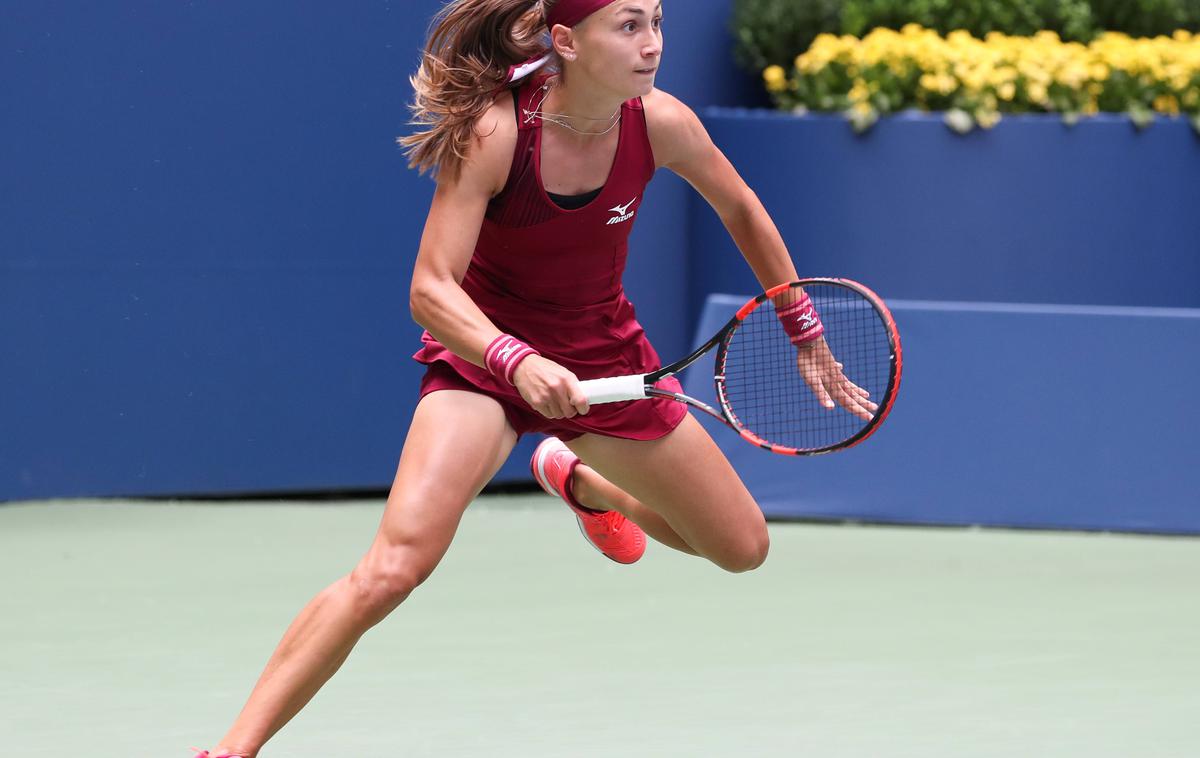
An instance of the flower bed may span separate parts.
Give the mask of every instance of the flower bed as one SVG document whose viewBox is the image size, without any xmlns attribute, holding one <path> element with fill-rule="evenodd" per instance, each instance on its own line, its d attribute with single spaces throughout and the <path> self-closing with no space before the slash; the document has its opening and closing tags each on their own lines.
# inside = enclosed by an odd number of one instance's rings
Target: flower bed
<svg viewBox="0 0 1200 758">
<path fill-rule="evenodd" d="M 765 68 L 763 79 L 779 108 L 802 112 L 810 110 L 844 112 L 859 132 L 872 126 L 881 115 L 912 108 L 946 112 L 945 122 L 958 131 L 995 126 L 1003 113 L 1055 112 L 1071 124 L 1081 117 L 1102 112 L 1126 113 L 1140 127 L 1151 123 L 1155 114 L 1186 115 L 1200 132 L 1200 36 L 1180 30 L 1170 37 L 1134 38 L 1118 33 L 1103 33 L 1088 45 L 1061 41 L 1054 32 L 1041 32 L 1031 37 L 1015 37 L 993 32 L 980 40 L 961 30 L 943 36 L 911 23 L 898 32 L 880 27 L 862 38 L 821 34 L 807 51 L 797 57 L 790 72 L 778 65 Z"/>
</svg>

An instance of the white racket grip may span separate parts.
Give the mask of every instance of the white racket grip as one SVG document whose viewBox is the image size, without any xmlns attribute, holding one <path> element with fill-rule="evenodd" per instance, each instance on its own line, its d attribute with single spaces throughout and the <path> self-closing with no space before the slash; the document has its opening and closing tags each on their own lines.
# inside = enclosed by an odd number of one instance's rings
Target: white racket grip
<svg viewBox="0 0 1200 758">
<path fill-rule="evenodd" d="M 581 381 L 580 384 L 590 405 L 642 399 L 646 399 L 644 374 Z"/>
</svg>

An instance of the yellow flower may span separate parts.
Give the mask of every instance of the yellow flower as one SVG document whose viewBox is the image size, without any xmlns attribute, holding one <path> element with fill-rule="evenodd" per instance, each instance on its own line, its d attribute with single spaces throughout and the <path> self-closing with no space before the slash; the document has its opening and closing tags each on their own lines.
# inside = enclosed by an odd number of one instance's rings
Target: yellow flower
<svg viewBox="0 0 1200 758">
<path fill-rule="evenodd" d="M 1141 100 L 1137 90 L 1161 93 L 1152 103 L 1155 110 L 1165 113 L 1200 113 L 1200 35 L 1184 30 L 1151 39 L 1135 39 L 1123 33 L 1103 32 L 1087 45 L 1062 41 L 1056 33 L 1044 30 L 1031 37 L 1012 37 L 993 31 L 980 40 L 961 28 L 943 37 L 934 31 L 910 23 L 898 32 L 877 27 L 863 38 L 819 34 L 810 49 L 795 59 L 795 74 L 804 78 L 836 64 L 853 84 L 845 99 L 860 117 L 877 118 L 870 101 L 881 90 L 891 91 L 893 81 L 915 77 L 920 85 L 913 104 L 927 105 L 928 94 L 950 95 L 962 91 L 975 103 L 976 114 L 960 111 L 946 123 L 961 126 L 958 121 L 977 119 L 982 126 L 993 124 L 1000 105 L 1013 102 L 1019 93 L 1044 109 L 1081 109 L 1088 113 L 1098 110 L 1097 98 L 1111 91 L 1113 76 L 1132 78 L 1134 89 L 1117 108 L 1136 106 Z M 795 85 L 784 68 L 772 66 L 762 72 L 769 91 L 779 92 Z"/>
<path fill-rule="evenodd" d="M 928 73 L 922 75 L 919 81 L 920 86 L 925 89 L 932 92 L 943 95 L 949 94 L 955 90 L 957 86 L 957 81 L 954 77 L 947 74 L 932 74 Z"/>
<path fill-rule="evenodd" d="M 953 45 L 966 46 L 971 44 L 974 40 L 968 31 L 961 29 L 958 29 L 951 31 L 947 37 L 947 41 Z"/>
<path fill-rule="evenodd" d="M 976 69 L 968 69 L 961 74 L 960 78 L 964 86 L 968 89 L 974 91 L 978 91 L 983 89 L 985 84 L 985 77 Z"/>
<path fill-rule="evenodd" d="M 1173 115 L 1179 115 L 1179 104 L 1174 95 L 1161 95 L 1153 100 L 1153 106 L 1156 111 Z"/>
<path fill-rule="evenodd" d="M 989 129 L 993 127 L 1000 121 L 1001 117 L 999 112 L 994 110 L 985 110 L 976 114 L 976 121 L 983 129 Z"/>
<path fill-rule="evenodd" d="M 1076 64 L 1067 64 L 1060 69 L 1056 78 L 1063 84 L 1072 89 L 1078 89 L 1088 77 L 1088 71 L 1081 66 Z"/>
<path fill-rule="evenodd" d="M 764 81 L 768 90 L 772 92 L 779 92 L 787 88 L 787 78 L 783 68 L 777 65 L 773 65 L 766 68 L 763 72 Z"/>
</svg>

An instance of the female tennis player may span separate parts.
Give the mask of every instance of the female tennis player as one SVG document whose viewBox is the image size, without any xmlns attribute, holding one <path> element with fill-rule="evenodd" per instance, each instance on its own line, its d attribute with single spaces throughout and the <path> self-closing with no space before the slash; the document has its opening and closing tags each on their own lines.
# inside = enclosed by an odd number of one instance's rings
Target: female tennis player
<svg viewBox="0 0 1200 758">
<path fill-rule="evenodd" d="M 588 540 L 611 560 L 631 564 L 643 555 L 647 534 L 671 548 L 700 556 L 733 573 L 760 567 L 769 549 L 763 513 L 718 448 L 680 403 L 659 399 L 588 407 L 580 379 L 648 372 L 660 365 L 621 287 L 629 231 L 639 215 L 647 181 L 665 166 L 690 182 L 714 207 L 764 288 L 798 278 L 783 241 L 762 205 L 713 143 L 692 110 L 653 86 L 663 51 L 659 0 L 455 0 L 438 13 L 414 86 L 416 121 L 427 129 L 402 140 L 415 167 L 436 173 L 437 185 L 411 280 L 412 317 L 427 329 L 415 358 L 429 367 L 378 533 L 357 567 L 313 598 L 289 627 L 239 716 L 215 750 L 197 756 L 253 758 L 343 664 L 361 635 L 388 615 L 429 576 L 447 550 L 464 510 L 504 462 L 521 433 L 548 434 L 531 463 L 539 484 L 568 503 Z M 823 403 L 861 412 L 866 402 L 836 368 L 811 383 Z M 817 321 L 809 319 L 791 335 L 800 348 L 829 356 Z"/>
</svg>

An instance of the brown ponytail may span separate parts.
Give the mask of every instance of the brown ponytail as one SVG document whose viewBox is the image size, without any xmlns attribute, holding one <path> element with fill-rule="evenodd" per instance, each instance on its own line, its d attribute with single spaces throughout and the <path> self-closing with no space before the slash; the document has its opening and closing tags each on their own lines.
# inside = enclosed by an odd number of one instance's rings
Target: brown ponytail
<svg viewBox="0 0 1200 758">
<path fill-rule="evenodd" d="M 547 52 L 544 15 L 555 0 L 453 0 L 434 17 L 420 69 L 410 80 L 415 92 L 412 123 L 426 129 L 397 139 L 408 155 L 411 167 L 456 179 L 474 136 L 475 121 L 492 105 L 496 91 L 504 85 L 510 66 Z"/>
</svg>

